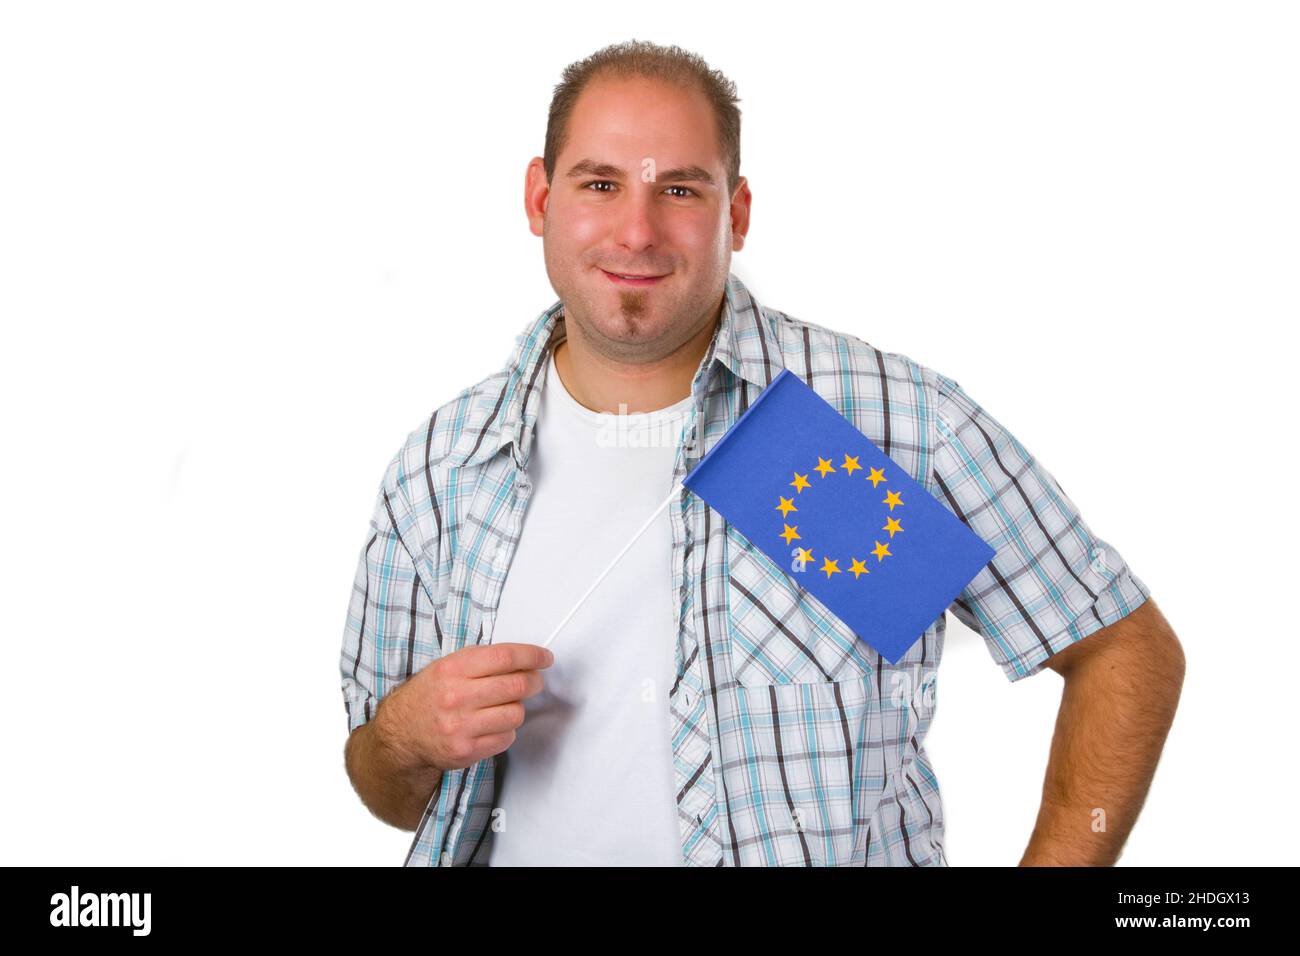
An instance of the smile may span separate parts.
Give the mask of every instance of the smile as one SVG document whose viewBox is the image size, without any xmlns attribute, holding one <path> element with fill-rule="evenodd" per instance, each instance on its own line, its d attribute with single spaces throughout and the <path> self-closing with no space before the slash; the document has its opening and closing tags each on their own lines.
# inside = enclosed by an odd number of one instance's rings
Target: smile
<svg viewBox="0 0 1300 956">
<path fill-rule="evenodd" d="M 622 275 L 609 272 L 605 270 L 601 269 L 610 281 L 619 285 L 639 287 L 651 286 L 666 277 L 662 275 L 656 276 Z"/>
</svg>

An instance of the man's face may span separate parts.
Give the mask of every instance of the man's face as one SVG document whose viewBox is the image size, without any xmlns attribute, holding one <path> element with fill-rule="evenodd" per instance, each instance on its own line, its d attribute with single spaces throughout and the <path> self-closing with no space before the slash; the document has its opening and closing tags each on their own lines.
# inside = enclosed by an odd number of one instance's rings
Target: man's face
<svg viewBox="0 0 1300 956">
<path fill-rule="evenodd" d="M 612 360 L 631 363 L 652 362 L 675 351 L 716 318 L 734 249 L 739 250 L 748 227 L 749 190 L 742 177 L 734 198 L 728 193 L 713 111 L 704 94 L 641 78 L 594 80 L 581 94 L 569 119 L 567 142 L 557 158 L 553 181 L 547 186 L 540 157 L 530 163 L 526 199 L 533 232 L 543 236 L 546 270 L 571 326 L 576 323 L 590 346 Z"/>
</svg>

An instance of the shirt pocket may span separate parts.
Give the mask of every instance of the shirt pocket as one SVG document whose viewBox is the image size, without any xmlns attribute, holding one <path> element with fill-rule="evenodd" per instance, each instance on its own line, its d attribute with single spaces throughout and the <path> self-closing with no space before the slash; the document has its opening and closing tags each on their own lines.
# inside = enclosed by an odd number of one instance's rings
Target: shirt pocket
<svg viewBox="0 0 1300 956">
<path fill-rule="evenodd" d="M 802 587 L 766 555 L 728 524 L 729 565 L 727 587 L 729 631 L 728 641 L 733 677 L 743 686 L 802 683 L 824 683 L 865 680 L 875 672 L 868 656 L 873 653 L 852 629 L 838 619 L 820 600 Z"/>
</svg>

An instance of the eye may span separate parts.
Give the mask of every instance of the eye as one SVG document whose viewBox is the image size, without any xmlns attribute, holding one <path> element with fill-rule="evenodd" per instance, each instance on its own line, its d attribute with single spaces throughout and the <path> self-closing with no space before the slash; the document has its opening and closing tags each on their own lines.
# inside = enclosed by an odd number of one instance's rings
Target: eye
<svg viewBox="0 0 1300 956">
<path fill-rule="evenodd" d="M 611 181 L 605 180 L 600 180 L 596 181 L 589 181 L 582 184 L 582 189 L 599 192 L 611 192 L 613 188 L 617 185 Z M 685 198 L 699 195 L 696 191 L 687 187 L 679 185 L 673 185 L 666 188 L 670 190 L 681 190 L 683 194 L 678 194 L 676 198 Z M 598 189 L 592 190 L 592 187 L 600 187 L 605 185 L 611 189 Z"/>
</svg>

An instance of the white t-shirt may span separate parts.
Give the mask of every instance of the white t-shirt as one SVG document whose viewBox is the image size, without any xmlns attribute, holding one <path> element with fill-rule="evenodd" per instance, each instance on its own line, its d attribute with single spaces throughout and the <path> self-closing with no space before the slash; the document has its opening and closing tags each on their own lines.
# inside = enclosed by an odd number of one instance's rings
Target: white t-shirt
<svg viewBox="0 0 1300 956">
<path fill-rule="evenodd" d="M 661 866 L 683 864 L 674 781 L 668 697 L 675 671 L 675 644 L 678 616 L 672 580 L 670 523 L 665 508 L 551 642 L 555 663 L 541 671 L 546 689 L 524 700 L 527 715 L 506 755 L 498 796 L 490 866 L 575 865 Z M 675 452 L 691 407 L 691 396 L 665 409 L 623 416 L 590 410 L 570 396 L 558 375 L 552 351 L 539 407 L 528 468 L 533 487 L 516 552 L 505 581 L 491 637 L 492 642 L 541 643 L 670 492 Z"/>
</svg>

